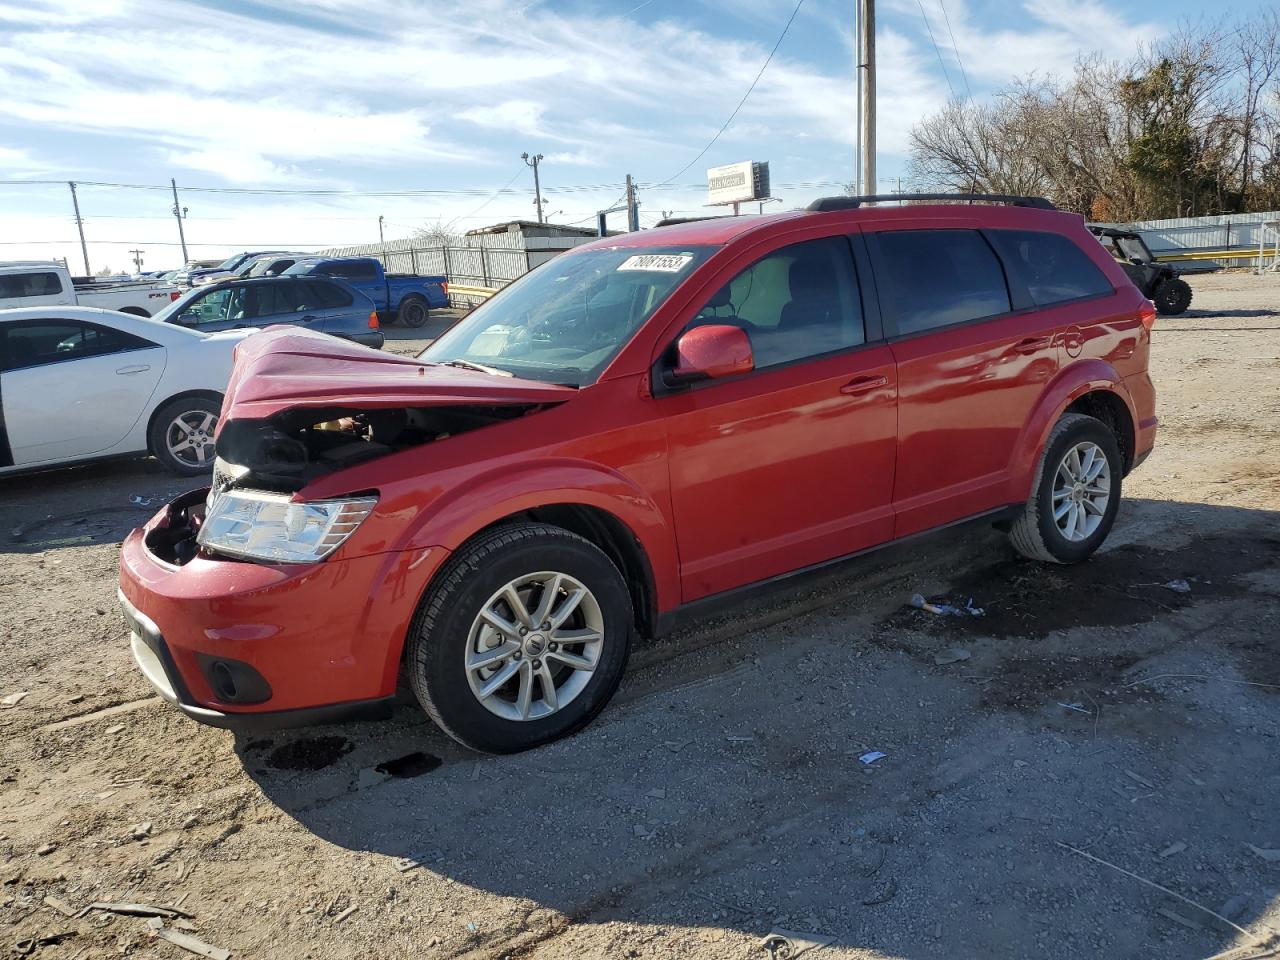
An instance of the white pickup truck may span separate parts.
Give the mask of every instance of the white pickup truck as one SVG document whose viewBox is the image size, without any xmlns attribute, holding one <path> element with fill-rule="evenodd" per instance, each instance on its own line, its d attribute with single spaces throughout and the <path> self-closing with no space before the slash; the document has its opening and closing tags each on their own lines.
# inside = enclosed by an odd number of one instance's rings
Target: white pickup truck
<svg viewBox="0 0 1280 960">
<path fill-rule="evenodd" d="M 142 317 L 150 317 L 181 296 L 182 291 L 173 284 L 156 281 L 103 281 L 90 278 L 73 278 L 66 267 L 59 262 L 11 261 L 0 263 L 0 308 L 78 305 L 122 312 Z"/>
</svg>

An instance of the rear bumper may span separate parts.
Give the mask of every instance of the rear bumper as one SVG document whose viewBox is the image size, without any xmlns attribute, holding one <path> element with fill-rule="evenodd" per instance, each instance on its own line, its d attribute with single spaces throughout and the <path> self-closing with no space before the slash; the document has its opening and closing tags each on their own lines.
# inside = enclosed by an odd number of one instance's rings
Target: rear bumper
<svg viewBox="0 0 1280 960">
<path fill-rule="evenodd" d="M 280 565 L 227 561 L 198 556 L 179 566 L 160 558 L 147 547 L 148 534 L 168 529 L 182 511 L 205 495 L 200 491 L 181 497 L 127 537 L 121 549 L 119 600 L 130 631 L 130 647 L 135 663 L 159 694 L 192 719 L 230 729 L 267 729 L 386 715 L 395 692 L 401 651 L 421 593 L 448 552 L 441 548 L 377 554 L 312 564 Z"/>
</svg>

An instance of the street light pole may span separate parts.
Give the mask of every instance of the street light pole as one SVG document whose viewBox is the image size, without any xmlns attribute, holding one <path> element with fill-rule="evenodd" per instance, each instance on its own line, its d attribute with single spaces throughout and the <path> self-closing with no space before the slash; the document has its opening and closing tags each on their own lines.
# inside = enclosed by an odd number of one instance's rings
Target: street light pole
<svg viewBox="0 0 1280 960">
<path fill-rule="evenodd" d="M 544 223 L 543 208 L 543 203 L 540 190 L 539 169 L 539 163 L 545 158 L 540 153 L 532 156 L 526 152 L 521 154 L 521 157 L 527 165 L 532 167 L 535 187 L 535 203 L 537 211 L 537 223 Z"/>
</svg>

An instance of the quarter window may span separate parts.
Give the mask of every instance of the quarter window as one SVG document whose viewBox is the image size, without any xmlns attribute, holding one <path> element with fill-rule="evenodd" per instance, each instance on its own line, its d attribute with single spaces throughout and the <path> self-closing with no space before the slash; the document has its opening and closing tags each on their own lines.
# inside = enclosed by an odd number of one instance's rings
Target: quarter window
<svg viewBox="0 0 1280 960">
<path fill-rule="evenodd" d="M 1059 234 L 1036 231 L 995 230 L 989 234 L 1012 271 L 1022 279 L 1035 303 L 1040 307 L 1079 299 L 1113 294 L 1114 289 L 1102 270 L 1069 238 Z"/>
<path fill-rule="evenodd" d="M 1011 301 L 1003 270 L 993 250 L 980 233 L 972 230 L 914 230 L 910 231 L 885 231 L 871 236 L 880 253 L 877 276 L 883 294 L 887 291 L 898 335 L 911 334 L 957 323 L 990 317 L 1011 311 Z"/>
<path fill-rule="evenodd" d="M 740 273 L 708 300 L 691 325 L 732 324 L 746 331 L 751 341 L 757 370 L 864 344 L 865 328 L 858 287 L 848 240 L 843 235 L 791 245 L 766 256 Z"/>
</svg>

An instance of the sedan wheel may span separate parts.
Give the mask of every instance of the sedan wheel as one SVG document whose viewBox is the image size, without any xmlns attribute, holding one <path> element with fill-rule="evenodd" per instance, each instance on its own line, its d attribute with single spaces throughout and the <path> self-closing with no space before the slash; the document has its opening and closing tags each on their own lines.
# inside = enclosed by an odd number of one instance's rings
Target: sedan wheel
<svg viewBox="0 0 1280 960">
<path fill-rule="evenodd" d="M 166 429 L 166 447 L 169 454 L 175 459 L 192 467 L 203 468 L 212 464 L 214 449 L 214 433 L 218 417 L 205 411 L 188 411 L 174 418 Z"/>
</svg>

